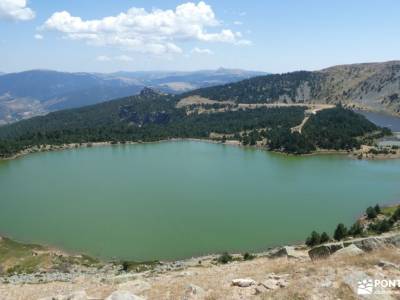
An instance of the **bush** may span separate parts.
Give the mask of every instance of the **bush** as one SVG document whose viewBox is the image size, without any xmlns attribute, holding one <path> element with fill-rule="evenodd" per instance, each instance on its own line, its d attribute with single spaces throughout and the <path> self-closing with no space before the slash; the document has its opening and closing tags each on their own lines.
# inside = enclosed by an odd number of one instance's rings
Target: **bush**
<svg viewBox="0 0 400 300">
<path fill-rule="evenodd" d="M 368 219 L 372 219 L 376 218 L 377 214 L 376 210 L 372 207 L 368 207 L 366 211 L 366 214 Z"/>
<path fill-rule="evenodd" d="M 379 205 L 380 204 L 376 204 L 376 206 L 374 208 L 376 213 L 379 214 L 381 213 L 381 209 Z"/>
<path fill-rule="evenodd" d="M 324 231 L 321 235 L 320 243 L 325 243 L 329 241 L 330 239 L 329 235 L 325 232 Z"/>
<path fill-rule="evenodd" d="M 129 262 L 125 261 L 123 261 L 122 264 L 122 271 L 126 271 L 125 272 L 129 270 L 130 265 Z"/>
<path fill-rule="evenodd" d="M 334 239 L 339 241 L 346 237 L 348 234 L 347 228 L 346 228 L 344 224 L 340 223 L 337 227 L 334 233 Z"/>
<path fill-rule="evenodd" d="M 255 258 L 255 255 L 251 254 L 247 252 L 243 254 L 243 260 L 251 260 Z"/>
<path fill-rule="evenodd" d="M 306 240 L 306 245 L 310 247 L 312 247 L 321 243 L 321 236 L 315 231 L 313 231 L 310 236 Z"/>
<path fill-rule="evenodd" d="M 233 259 L 233 257 L 227 252 L 225 252 L 221 254 L 217 260 L 219 263 L 226 264 L 232 261 Z"/>
<path fill-rule="evenodd" d="M 352 236 L 358 236 L 362 235 L 363 231 L 363 227 L 361 226 L 360 222 L 357 221 L 357 222 L 353 224 L 349 230 L 348 234 Z"/>
<path fill-rule="evenodd" d="M 369 229 L 379 234 L 390 231 L 393 225 L 389 220 L 385 219 L 386 220 L 379 221 L 375 223 L 369 225 Z"/>
<path fill-rule="evenodd" d="M 395 211 L 391 217 L 391 219 L 393 223 L 399 220 L 400 220 L 400 205 Z"/>
</svg>

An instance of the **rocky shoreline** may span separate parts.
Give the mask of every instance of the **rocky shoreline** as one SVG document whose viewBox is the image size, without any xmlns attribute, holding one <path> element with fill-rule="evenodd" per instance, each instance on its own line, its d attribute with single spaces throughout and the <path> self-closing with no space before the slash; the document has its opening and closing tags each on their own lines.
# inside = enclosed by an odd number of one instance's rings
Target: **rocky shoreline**
<svg viewBox="0 0 400 300">
<path fill-rule="evenodd" d="M 216 262 L 218 256 L 214 255 L 167 263 L 162 263 L 149 270 L 139 272 L 122 270 L 120 265 L 107 264 L 99 268 L 76 268 L 67 272 L 58 271 L 27 274 L 15 274 L 0 278 L 0 295 L 6 300 L 22 299 L 61 300 L 78 300 L 101 299 L 112 300 L 133 299 L 138 300 L 149 299 L 184 299 L 188 300 L 245 299 L 291 299 L 300 291 L 307 299 L 336 298 L 337 289 L 346 295 L 345 299 L 356 293 L 357 289 L 356 281 L 365 278 L 381 278 L 400 274 L 400 267 L 397 263 L 400 256 L 400 231 L 382 235 L 325 244 L 310 249 L 303 245 L 278 247 L 255 255 L 251 260 L 240 259 L 239 255 L 234 255 L 231 263 L 222 265 Z M 305 284 L 313 288 L 300 289 Z M 390 297 L 384 299 L 395 299 Z"/>
<path fill-rule="evenodd" d="M 4 300 L 24 299 L 59 300 L 89 300 L 98 299 L 115 300 L 172 299 L 199 300 L 234 299 L 306 299 L 335 298 L 350 299 L 357 293 L 357 282 L 366 278 L 389 278 L 400 275 L 400 222 L 396 221 L 391 231 L 376 235 L 368 235 L 360 237 L 349 237 L 339 241 L 331 241 L 310 247 L 303 244 L 276 247 L 254 254 L 234 254 L 210 255 L 175 261 L 139 263 L 131 262 L 102 262 L 84 255 L 74 255 L 59 250 L 37 245 L 20 244 L 4 237 L 0 241 L 0 294 Z M 394 216 L 399 204 L 383 208 L 380 214 L 371 219 L 365 215 L 358 220 L 366 229 L 371 224 Z M 384 299 L 394 299 L 390 295 Z M 38 267 L 32 269 L 34 262 Z"/>
</svg>

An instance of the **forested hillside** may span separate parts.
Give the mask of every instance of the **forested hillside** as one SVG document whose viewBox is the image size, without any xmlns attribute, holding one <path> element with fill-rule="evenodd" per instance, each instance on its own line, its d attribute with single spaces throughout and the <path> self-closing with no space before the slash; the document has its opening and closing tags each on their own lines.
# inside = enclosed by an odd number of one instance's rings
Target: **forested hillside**
<svg viewBox="0 0 400 300">
<path fill-rule="evenodd" d="M 375 110 L 380 110 L 395 114 L 400 114 L 400 60 L 382 63 L 371 63 L 336 66 L 315 72 L 303 71 L 257 77 L 235 83 L 227 84 L 223 86 L 213 87 L 192 91 L 187 95 L 196 95 L 215 100 L 231 100 L 242 103 L 272 103 L 276 102 L 293 103 L 341 103 L 351 106 Z"/>
<path fill-rule="evenodd" d="M 129 97 L 81 108 L 61 111 L 0 127 L 0 156 L 8 157 L 33 146 L 112 141 L 116 143 L 131 141 L 140 142 L 155 141 L 173 138 L 210 138 L 213 133 L 220 136 L 219 140 L 223 141 L 228 138 L 239 140 L 243 145 L 254 145 L 260 143 L 268 149 L 296 154 L 309 153 L 317 148 L 338 149 L 349 149 L 359 147 L 360 143 L 357 138 L 373 132 L 382 135 L 382 131 L 362 116 L 341 107 L 323 111 L 310 118 L 303 133 L 293 132 L 292 128 L 300 124 L 305 117 L 305 106 L 265 107 L 242 109 L 231 107 L 218 111 L 192 112 L 193 107 L 184 107 L 178 108 L 177 104 L 184 96 L 160 94 L 150 89 L 144 89 L 140 95 Z"/>
</svg>

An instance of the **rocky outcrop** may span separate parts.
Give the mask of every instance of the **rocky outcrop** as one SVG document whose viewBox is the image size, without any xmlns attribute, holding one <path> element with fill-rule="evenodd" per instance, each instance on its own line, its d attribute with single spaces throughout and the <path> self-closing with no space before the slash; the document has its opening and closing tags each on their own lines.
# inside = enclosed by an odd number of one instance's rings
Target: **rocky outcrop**
<svg viewBox="0 0 400 300">
<path fill-rule="evenodd" d="M 186 290 L 182 299 L 183 300 L 197 300 L 204 299 L 206 295 L 206 293 L 204 289 L 196 285 L 192 284 L 190 284 L 186 289 Z"/>
<path fill-rule="evenodd" d="M 144 298 L 142 298 L 133 294 L 128 291 L 115 291 L 108 297 L 104 300 L 144 300 Z"/>
<path fill-rule="evenodd" d="M 304 259 L 308 258 L 307 253 L 303 251 L 297 249 L 293 246 L 283 246 L 285 247 L 278 248 L 271 250 L 267 253 L 267 256 L 271 258 L 275 258 L 284 257 L 298 259 Z"/>
<path fill-rule="evenodd" d="M 232 284 L 233 286 L 244 287 L 249 287 L 255 285 L 256 283 L 257 282 L 250 278 L 245 278 L 243 279 L 234 279 L 232 280 Z"/>
<path fill-rule="evenodd" d="M 320 245 L 311 249 L 308 253 L 309 255 L 312 260 L 317 259 L 324 258 L 328 257 L 340 249 L 344 247 L 342 242 L 338 242 L 340 243 L 331 243 Z"/>
<path fill-rule="evenodd" d="M 339 257 L 354 256 L 359 255 L 364 253 L 365 252 L 356 246 L 357 245 L 352 244 L 348 246 L 341 249 L 340 249 L 333 254 L 335 257 Z"/>
<path fill-rule="evenodd" d="M 359 250 L 368 252 L 390 246 L 396 247 L 400 247 L 400 232 L 396 232 L 392 233 L 386 234 L 385 235 L 354 239 L 346 241 L 333 243 L 329 243 L 317 246 L 311 249 L 308 253 L 311 259 L 318 259 L 325 258 L 329 256 L 342 249 L 342 253 L 347 253 L 356 252 Z M 348 247 L 351 246 L 352 248 L 345 250 L 344 249 Z M 355 246 L 358 250 L 354 249 Z"/>
</svg>

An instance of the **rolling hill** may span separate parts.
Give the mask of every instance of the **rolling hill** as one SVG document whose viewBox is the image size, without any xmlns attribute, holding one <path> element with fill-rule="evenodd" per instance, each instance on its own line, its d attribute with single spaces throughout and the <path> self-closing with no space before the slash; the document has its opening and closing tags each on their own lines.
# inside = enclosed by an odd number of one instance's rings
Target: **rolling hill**
<svg viewBox="0 0 400 300">
<path fill-rule="evenodd" d="M 91 73 L 70 73 L 45 70 L 35 70 L 17 73 L 3 74 L 0 78 L 0 124 L 8 123 L 58 110 L 84 106 L 99 103 L 108 100 L 137 94 L 146 86 L 150 86 L 165 92 L 172 93 L 182 92 L 202 87 L 242 80 L 263 73 L 238 70 L 219 69 L 214 71 L 178 72 L 119 72 L 111 74 Z"/>
<path fill-rule="evenodd" d="M 234 101 L 242 103 L 273 103 L 277 102 L 286 103 L 342 103 L 347 106 L 365 109 L 383 111 L 393 114 L 400 115 L 400 61 L 389 61 L 391 62 L 357 64 L 336 66 L 318 71 L 302 71 L 258 77 L 222 86 L 206 88 L 190 92 L 186 95 L 198 95 L 205 98 L 220 101 Z"/>
</svg>

